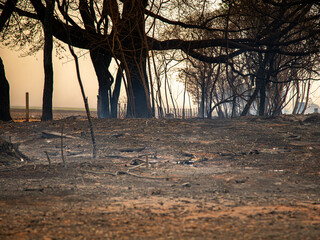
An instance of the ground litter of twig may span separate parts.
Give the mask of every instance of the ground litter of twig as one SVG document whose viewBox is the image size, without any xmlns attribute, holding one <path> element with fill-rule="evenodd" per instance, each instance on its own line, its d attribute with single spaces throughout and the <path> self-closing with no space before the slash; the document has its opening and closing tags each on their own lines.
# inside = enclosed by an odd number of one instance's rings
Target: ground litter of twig
<svg viewBox="0 0 320 240">
<path fill-rule="evenodd" d="M 10 143 L 31 161 L 5 153 L 0 153 L 0 239 L 320 239 L 320 114 L 303 116 L 286 115 L 271 119 L 255 117 L 244 117 L 230 120 L 170 119 L 93 119 L 99 157 L 93 160 L 88 124 L 84 116 L 72 117 L 46 122 L 0 122 L 0 137 Z M 61 160 L 61 125 L 64 129 L 63 151 L 66 162 L 66 169 Z"/>
</svg>

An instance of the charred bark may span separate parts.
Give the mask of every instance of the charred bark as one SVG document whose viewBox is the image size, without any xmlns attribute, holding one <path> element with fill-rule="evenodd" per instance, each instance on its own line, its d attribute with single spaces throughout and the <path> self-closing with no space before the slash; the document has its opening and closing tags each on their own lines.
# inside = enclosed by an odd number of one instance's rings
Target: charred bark
<svg viewBox="0 0 320 240">
<path fill-rule="evenodd" d="M 101 42 L 97 41 L 92 41 L 89 48 L 91 60 L 93 64 L 98 81 L 99 86 L 98 95 L 98 118 L 111 118 L 110 107 L 110 98 L 111 86 L 113 82 L 113 78 L 111 74 L 108 69 L 112 59 L 110 52 L 106 48 L 102 46 Z M 80 4 L 79 9 L 85 28 L 88 33 L 92 35 L 99 34 L 101 30 L 96 28 L 95 21 L 96 16 L 94 14 L 93 5 L 92 1 L 88 2 L 87 0 L 80 0 Z M 105 8 L 104 11 L 108 11 Z M 105 19 L 107 19 L 105 15 Z M 107 32 L 107 26 L 106 29 Z"/>
<path fill-rule="evenodd" d="M 269 61 L 269 54 L 264 54 L 266 55 L 259 54 L 259 68 L 256 74 L 255 79 L 255 83 L 256 87 L 253 93 L 250 97 L 245 106 L 240 116 L 244 116 L 248 114 L 252 104 L 254 101 L 258 96 L 258 94 L 260 98 L 259 101 L 259 116 L 264 116 L 265 110 L 266 91 L 267 77 L 266 73 L 267 69 L 267 65 Z"/>
<path fill-rule="evenodd" d="M 129 96 L 128 100 L 127 117 L 147 118 L 151 116 L 151 111 L 149 99 L 149 93 L 148 80 L 146 70 L 146 59 L 141 59 L 142 64 L 139 67 L 137 63 L 132 63 L 131 58 L 129 61 L 127 60 L 129 71 L 132 90 L 128 92 L 134 96 Z M 129 99 L 133 99 L 133 103 L 131 100 Z"/>
<path fill-rule="evenodd" d="M 118 104 L 120 93 L 121 86 L 121 82 L 123 77 L 123 67 L 122 63 L 119 67 L 116 78 L 115 86 L 113 92 L 111 100 L 111 114 L 112 118 L 117 118 L 118 112 Z"/>
<path fill-rule="evenodd" d="M 127 108 L 127 117 L 147 118 L 152 116 L 151 105 L 150 107 L 149 84 L 146 70 L 147 48 L 147 41 L 145 31 L 145 25 L 144 14 L 147 4 L 147 0 L 121 0 L 124 4 L 123 9 L 122 18 L 117 27 L 118 31 L 117 38 L 119 39 L 120 45 L 118 49 L 120 61 L 124 64 L 128 83 L 127 96 L 128 101 Z"/>
<path fill-rule="evenodd" d="M 111 61 L 111 56 L 107 53 L 102 50 L 96 49 L 92 50 L 90 50 L 90 54 L 93 65 L 97 76 L 99 85 L 98 96 L 98 117 L 101 118 L 109 118 L 111 117 L 110 108 L 110 98 L 111 86 L 113 82 L 113 78 L 108 69 Z"/>
<path fill-rule="evenodd" d="M 265 79 L 261 79 L 261 85 L 259 93 L 260 98 L 259 105 L 259 116 L 263 116 L 265 115 L 266 99 L 266 86 L 267 84 Z"/>
<path fill-rule="evenodd" d="M 46 0 L 45 20 L 43 26 L 45 38 L 44 51 L 44 66 L 45 78 L 43 95 L 42 114 L 41 120 L 44 121 L 52 120 L 53 118 L 52 108 L 53 86 L 53 65 L 52 60 L 53 38 L 53 30 L 52 25 L 53 21 L 54 1 L 52 0 Z"/>
<path fill-rule="evenodd" d="M 12 120 L 10 113 L 10 101 L 9 84 L 6 78 L 5 73 L 4 66 L 1 57 L 0 58 L 0 120 L 3 121 L 8 121 Z"/>
</svg>

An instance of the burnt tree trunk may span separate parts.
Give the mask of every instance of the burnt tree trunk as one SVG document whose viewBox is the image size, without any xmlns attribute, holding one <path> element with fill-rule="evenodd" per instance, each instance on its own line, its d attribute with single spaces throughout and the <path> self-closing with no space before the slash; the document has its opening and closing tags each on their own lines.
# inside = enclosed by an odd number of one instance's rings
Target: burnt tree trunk
<svg viewBox="0 0 320 240">
<path fill-rule="evenodd" d="M 144 13 L 147 2 L 146 0 L 121 0 L 124 4 L 123 9 L 122 18 L 119 24 L 117 36 L 120 41 L 120 46 L 118 46 L 118 52 L 119 60 L 124 64 L 128 83 L 127 95 L 127 117 L 147 118 L 152 116 L 151 105 L 150 106 L 149 86 L 146 68 L 147 52 L 145 28 Z"/>
<path fill-rule="evenodd" d="M 147 75 L 146 70 L 146 59 L 140 59 L 141 65 L 131 61 L 133 60 L 128 58 L 126 60 L 128 64 L 129 73 L 132 91 L 128 91 L 130 95 L 131 93 L 134 95 L 129 97 L 128 100 L 127 117 L 146 118 L 151 117 L 151 112 L 149 100 L 149 92 Z M 130 100 L 133 99 L 133 102 Z M 142 75 L 141 73 L 142 70 Z"/>
<path fill-rule="evenodd" d="M 6 78 L 5 73 L 4 66 L 1 57 L 0 58 L 0 120 L 4 121 L 8 121 L 12 120 L 10 113 L 10 101 L 9 84 Z"/>
<path fill-rule="evenodd" d="M 54 0 L 46 0 L 45 18 L 43 26 L 45 38 L 44 51 L 44 66 L 45 78 L 43 96 L 42 115 L 41 120 L 44 121 L 53 120 L 52 108 L 53 86 L 53 67 L 52 60 L 53 38 L 53 30 L 52 28 L 53 22 Z"/>
<path fill-rule="evenodd" d="M 96 49 L 92 50 L 90 50 L 90 54 L 93 65 L 97 76 L 99 85 L 98 96 L 98 117 L 101 118 L 109 118 L 111 117 L 110 108 L 110 98 L 111 86 L 113 82 L 113 78 L 108 69 L 111 61 L 111 56 L 110 56 L 102 50 Z"/>
<path fill-rule="evenodd" d="M 259 53 L 259 68 L 257 73 L 256 74 L 255 79 L 255 83 L 256 87 L 253 93 L 250 97 L 245 106 L 241 114 L 241 116 L 245 116 L 248 114 L 252 104 L 259 94 L 260 95 L 259 104 L 259 115 L 262 116 L 264 115 L 265 109 L 266 88 L 267 81 L 266 80 L 266 67 L 269 60 L 269 55 L 267 54 L 263 55 Z"/>
<path fill-rule="evenodd" d="M 111 118 L 110 107 L 110 98 L 111 86 L 113 82 L 113 78 L 109 71 L 109 66 L 112 59 L 111 55 L 105 48 L 101 46 L 101 43 L 93 41 L 90 45 L 90 55 L 98 81 L 99 86 L 98 95 L 98 118 Z M 100 29 L 95 25 L 93 3 L 92 1 L 80 0 L 79 3 L 79 8 L 80 12 L 85 28 L 88 33 L 93 34 L 99 33 Z M 107 25 L 105 29 L 107 32 Z M 103 13 L 105 18 L 105 13 Z"/>
<path fill-rule="evenodd" d="M 0 58 L 0 120 L 4 121 L 8 121 L 12 120 L 10 113 L 10 91 L 9 84 L 6 78 L 5 73 L 4 66 L 1 57 Z M 5 24 L 11 16 L 14 10 L 17 3 L 17 0 L 7 0 L 3 6 L 3 10 L 0 17 L 0 32 L 2 31 L 5 25 Z"/>
<path fill-rule="evenodd" d="M 202 76 L 201 83 L 201 99 L 199 113 L 199 117 L 203 119 L 205 118 L 205 90 L 206 92 L 205 83 L 204 76 Z"/>
<path fill-rule="evenodd" d="M 123 67 L 124 66 L 120 65 L 117 73 L 115 85 L 112 96 L 111 101 L 111 112 L 112 118 L 117 118 L 118 112 L 118 102 L 120 94 L 121 84 L 121 83 L 123 76 Z"/>
<path fill-rule="evenodd" d="M 263 65 L 265 69 L 263 72 L 261 80 L 260 96 L 259 109 L 259 116 L 265 116 L 266 114 L 266 106 L 269 102 L 269 96 L 267 96 L 268 84 L 269 86 L 270 81 L 270 77 L 273 73 L 274 65 L 273 67 L 274 63 L 275 54 L 272 54 L 266 53 Z"/>
<path fill-rule="evenodd" d="M 275 95 L 273 102 L 273 109 L 270 115 L 274 117 L 274 116 L 278 116 L 282 114 L 282 112 L 283 98 L 281 97 L 282 91 L 282 87 L 281 85 L 276 83 L 276 84 L 272 85 L 275 90 L 274 89 Z"/>
<path fill-rule="evenodd" d="M 260 101 L 259 102 L 259 116 L 263 116 L 265 115 L 266 101 L 266 86 L 267 84 L 265 79 L 261 79 L 261 86 L 259 92 Z"/>
</svg>

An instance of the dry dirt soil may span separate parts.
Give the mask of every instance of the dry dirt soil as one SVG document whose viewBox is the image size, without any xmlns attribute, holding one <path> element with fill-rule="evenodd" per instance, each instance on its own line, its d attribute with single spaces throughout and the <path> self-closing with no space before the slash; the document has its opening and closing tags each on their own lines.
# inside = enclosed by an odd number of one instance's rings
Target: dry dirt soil
<svg viewBox="0 0 320 240">
<path fill-rule="evenodd" d="M 93 119 L 97 148 L 97 157 L 92 160 L 92 144 L 87 120 L 82 116 L 64 118 L 47 122 L 0 122 L 0 138 L 15 144 L 12 153 L 3 150 L 0 156 L 0 239 L 313 239 L 320 239 L 320 114 L 304 116 L 286 115 L 271 119 L 248 117 L 229 120 L 129 119 L 111 120 Z M 19 150 L 24 156 L 18 158 Z M 62 151 L 66 164 L 62 160 Z"/>
</svg>

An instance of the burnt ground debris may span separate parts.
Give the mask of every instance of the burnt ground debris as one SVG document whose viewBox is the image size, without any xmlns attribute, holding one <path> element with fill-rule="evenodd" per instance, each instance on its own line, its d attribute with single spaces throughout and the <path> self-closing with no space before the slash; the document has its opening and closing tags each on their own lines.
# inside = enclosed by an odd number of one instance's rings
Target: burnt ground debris
<svg viewBox="0 0 320 240">
<path fill-rule="evenodd" d="M 127 119 L 93 119 L 98 151 L 98 159 L 91 159 L 92 149 L 87 121 L 83 116 L 65 118 L 47 122 L 0 122 L 0 136 L 6 144 L 12 142 L 15 147 L 29 159 L 3 151 L 0 155 L 0 239 L 320 239 L 320 114 L 304 116 L 285 115 L 270 119 L 255 117 L 243 117 L 231 120 Z M 64 125 L 63 152 L 68 167 L 63 166 L 61 158 L 61 137 L 58 133 Z M 45 151 L 51 162 L 50 167 Z"/>
</svg>

